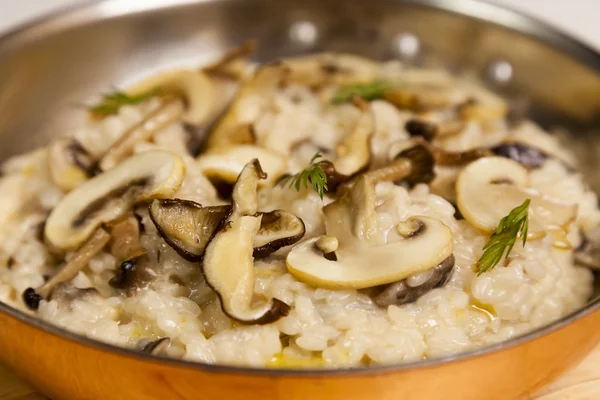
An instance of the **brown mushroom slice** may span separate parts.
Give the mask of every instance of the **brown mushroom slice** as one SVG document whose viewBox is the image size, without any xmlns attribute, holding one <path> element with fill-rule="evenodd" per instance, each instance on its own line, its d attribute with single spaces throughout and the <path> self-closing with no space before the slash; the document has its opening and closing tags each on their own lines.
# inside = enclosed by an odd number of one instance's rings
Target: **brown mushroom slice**
<svg viewBox="0 0 600 400">
<path fill-rule="evenodd" d="M 435 288 L 443 287 L 451 278 L 455 262 L 454 255 L 451 255 L 435 267 L 424 272 L 414 275 L 395 283 L 382 287 L 380 292 L 375 295 L 373 301 L 380 307 L 386 308 L 392 305 L 398 306 L 414 302 L 422 296 Z"/>
<path fill-rule="evenodd" d="M 189 261 L 198 261 L 202 259 L 206 245 L 223 221 L 231 212 L 231 206 L 226 205 L 222 206 L 203 207 L 199 204 L 192 201 L 177 199 L 165 199 L 163 200 L 154 200 L 149 207 L 151 218 L 161 236 L 180 256 Z M 305 230 L 303 221 L 294 215 L 283 210 L 277 210 L 267 213 L 260 213 L 262 217 L 261 226 L 255 239 L 254 257 L 264 257 L 280 248 L 294 244 L 303 237 Z"/>
<path fill-rule="evenodd" d="M 256 142 L 248 128 L 248 124 L 254 123 L 255 119 L 270 107 L 272 100 L 272 95 L 277 90 L 287 72 L 281 63 L 272 63 L 261 66 L 249 80 L 243 84 L 229 108 L 209 135 L 207 142 L 207 149 L 218 149 L 240 144 L 250 144 Z"/>
<path fill-rule="evenodd" d="M 571 222 L 575 220 L 577 213 L 577 205 L 558 201 L 529 188 L 529 174 L 526 168 L 512 160 L 499 157 L 486 157 L 469 164 L 459 174 L 456 186 L 458 208 L 466 220 L 474 226 L 486 232 L 493 232 L 500 220 L 514 208 L 521 204 L 527 199 L 531 200 L 529 211 L 529 237 L 539 237 L 550 231 L 565 230 Z"/>
<path fill-rule="evenodd" d="M 165 198 L 170 196 L 181 186 L 185 173 L 185 165 L 180 157 L 172 153 L 164 151 L 148 151 L 134 156 L 121 163 L 116 167 L 89 180 L 63 197 L 50 214 L 45 225 L 45 238 L 54 247 L 60 250 L 74 249 L 87 240 L 101 224 L 118 219 L 130 211 L 132 206 L 140 202 L 156 198 Z"/>
<path fill-rule="evenodd" d="M 84 182 L 89 178 L 91 169 L 94 163 L 89 153 L 76 141 L 70 138 L 59 138 L 50 145 L 48 151 L 48 166 L 53 182 L 64 191 L 70 191 Z"/>
<path fill-rule="evenodd" d="M 127 92 L 133 95 L 140 93 L 145 93 L 156 88 L 160 88 L 162 94 L 171 94 L 185 100 L 185 109 L 182 115 L 183 122 L 193 125 L 200 125 L 207 122 L 214 110 L 214 103 L 215 94 L 213 85 L 210 78 L 203 71 L 191 70 L 171 70 L 148 78 L 137 83 L 129 88 Z"/>
<path fill-rule="evenodd" d="M 262 214 L 261 226 L 254 240 L 254 248 L 253 257 L 258 258 L 265 257 L 283 247 L 292 245 L 299 241 L 305 235 L 305 226 L 302 219 L 291 213 L 281 210 L 276 210 Z"/>
<path fill-rule="evenodd" d="M 204 207 L 193 201 L 178 199 L 157 199 L 152 201 L 149 207 L 150 216 L 159 233 L 168 244 L 183 258 L 189 261 L 198 261 L 202 259 L 206 245 L 221 223 L 231 212 L 231 206 L 222 206 Z"/>
<path fill-rule="evenodd" d="M 254 145 L 237 145 L 231 147 L 220 149 L 211 150 L 201 155 L 197 160 L 196 164 L 202 173 L 211 180 L 233 184 L 244 167 L 248 162 L 255 158 L 259 160 L 261 166 L 267 175 L 267 179 L 264 180 L 264 185 L 272 185 L 285 172 L 287 165 L 285 158 L 278 154 L 270 150 Z"/>
<path fill-rule="evenodd" d="M 87 241 L 63 267 L 47 282 L 37 289 L 29 288 L 24 291 L 23 298 L 26 305 L 31 309 L 37 309 L 41 300 L 48 298 L 54 288 L 60 283 L 72 280 L 82 269 L 86 267 L 91 259 L 102 250 L 110 242 L 110 235 L 103 229 L 101 228 L 96 230 L 92 236 Z"/>
<path fill-rule="evenodd" d="M 246 324 L 267 324 L 275 321 L 289 312 L 289 306 L 277 299 L 271 299 L 267 303 L 257 306 L 253 304 L 254 274 L 254 266 L 253 255 L 255 238 L 259 231 L 262 217 L 257 211 L 257 192 L 258 181 L 265 176 L 257 160 L 253 160 L 244 167 L 235 185 L 232 197 L 233 201 L 232 211 L 222 228 L 218 230 L 207 246 L 202 264 L 203 268 L 203 273 L 208 284 L 216 293 L 219 297 L 223 311 L 232 318 L 239 322 Z"/>
<path fill-rule="evenodd" d="M 548 154 L 541 150 L 528 144 L 512 140 L 510 141 L 506 141 L 497 145 L 492 147 L 490 150 L 495 155 L 511 159 L 530 169 L 540 168 L 550 156 Z"/>
<path fill-rule="evenodd" d="M 132 155 L 134 148 L 137 143 L 149 140 L 155 134 L 180 119 L 184 111 L 184 102 L 180 99 L 171 97 L 161 99 L 162 104 L 157 109 L 153 111 L 141 121 L 133 126 L 118 138 L 118 139 L 103 156 L 99 162 L 99 167 L 101 171 L 106 171 L 114 167 L 124 159 Z"/>
<path fill-rule="evenodd" d="M 330 289 L 352 288 L 359 289 L 393 283 L 435 267 L 452 254 L 453 244 L 453 236 L 451 230 L 439 220 L 423 216 L 415 216 L 408 219 L 405 224 L 413 229 L 397 242 L 380 245 L 376 244 L 377 228 L 376 203 L 373 183 L 366 176 L 361 176 L 351 190 L 340 199 L 324 207 L 325 221 L 327 235 L 337 238 L 338 246 L 335 252 L 335 261 L 324 256 L 332 249 L 324 250 L 317 246 L 320 237 L 310 239 L 295 246 L 288 255 L 286 260 L 288 271 L 298 279 L 309 284 Z"/>
</svg>

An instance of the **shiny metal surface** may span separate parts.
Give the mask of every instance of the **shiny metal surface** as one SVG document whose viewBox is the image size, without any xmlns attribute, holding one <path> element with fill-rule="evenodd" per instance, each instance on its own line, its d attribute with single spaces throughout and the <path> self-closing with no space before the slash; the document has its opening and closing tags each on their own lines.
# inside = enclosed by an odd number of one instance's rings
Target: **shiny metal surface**
<svg viewBox="0 0 600 400">
<path fill-rule="evenodd" d="M 577 151 L 587 178 L 596 190 L 600 190 L 600 174 L 596 173 L 600 124 L 600 55 L 540 23 L 490 4 L 469 0 L 185 0 L 106 0 L 73 9 L 36 22 L 0 38 L 0 160 L 46 143 L 49 139 L 76 129 L 84 116 L 80 105 L 93 99 L 112 85 L 121 85 L 170 66 L 197 65 L 215 58 L 227 49 L 249 38 L 256 38 L 260 44 L 257 60 L 325 50 L 353 52 L 380 59 L 398 58 L 412 63 L 442 65 L 457 71 L 469 71 L 487 79 L 500 92 L 521 106 L 521 113 L 528 113 L 545 126 L 569 129 L 574 135 L 569 144 Z M 564 326 L 596 310 L 600 303 L 594 300 L 583 310 L 546 328 L 510 342 L 504 346 L 516 346 Z M 401 366 L 375 369 L 368 373 L 432 366 L 498 351 L 502 345 L 465 355 Z M 79 339 L 12 310 L 0 303 L 0 313 L 73 340 Z M 85 339 L 83 344 L 129 357 L 143 357 L 126 350 L 120 350 Z M 199 366 L 168 360 L 167 365 L 224 372 L 233 370 L 226 367 Z M 271 372 L 234 369 L 239 372 L 263 375 Z M 284 374 L 306 374 L 288 371 Z"/>
</svg>

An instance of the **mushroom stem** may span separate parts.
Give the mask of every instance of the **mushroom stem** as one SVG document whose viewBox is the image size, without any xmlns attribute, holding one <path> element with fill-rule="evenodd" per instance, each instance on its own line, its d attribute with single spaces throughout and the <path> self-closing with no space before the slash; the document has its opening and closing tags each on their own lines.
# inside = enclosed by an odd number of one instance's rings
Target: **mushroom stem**
<svg viewBox="0 0 600 400">
<path fill-rule="evenodd" d="M 56 286 L 60 283 L 70 281 L 76 276 L 78 272 L 82 270 L 96 254 L 103 250 L 110 240 L 110 235 L 102 228 L 98 228 L 87 242 L 78 250 L 70 261 L 55 275 L 47 282 L 37 289 L 29 288 L 24 292 L 23 297 L 26 304 L 32 309 L 37 309 L 40 300 L 48 297 Z M 31 300 L 37 296 L 37 302 Z"/>
<path fill-rule="evenodd" d="M 127 260 L 130 260 L 138 258 L 147 253 L 146 249 L 142 247 L 139 241 L 140 237 L 139 222 L 134 216 L 129 216 L 115 223 L 111 228 L 111 233 L 112 239 L 110 249 L 111 253 L 116 259 L 118 264 L 120 264 Z"/>
<path fill-rule="evenodd" d="M 181 118 L 185 110 L 184 102 L 179 98 L 169 97 L 162 100 L 162 104 L 145 118 L 137 124 L 132 127 L 122 135 L 119 138 L 111 147 L 99 162 L 99 166 L 102 171 L 109 170 L 118 164 L 118 163 L 132 154 L 135 144 L 149 139 L 155 134 Z"/>
</svg>

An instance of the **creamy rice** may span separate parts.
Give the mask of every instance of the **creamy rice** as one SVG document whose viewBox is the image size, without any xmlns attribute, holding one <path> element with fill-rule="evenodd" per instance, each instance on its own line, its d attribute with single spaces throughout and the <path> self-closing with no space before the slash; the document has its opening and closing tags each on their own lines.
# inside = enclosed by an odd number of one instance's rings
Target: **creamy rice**
<svg viewBox="0 0 600 400">
<path fill-rule="evenodd" d="M 365 290 L 330 290 L 308 285 L 294 278 L 287 270 L 285 259 L 289 246 L 266 258 L 255 260 L 254 294 L 260 298 L 277 298 L 292 307 L 288 315 L 269 325 L 248 325 L 237 324 L 222 311 L 217 297 L 205 282 L 198 263 L 185 261 L 162 239 L 148 215 L 147 205 L 137 206 L 144 230 L 140 241 L 148 253 L 156 277 L 147 288 L 132 293 L 112 288 L 108 283 L 119 266 L 108 250 L 96 255 L 72 281 L 76 288 L 97 288 L 99 295 L 77 297 L 68 303 L 57 300 L 42 300 L 37 311 L 29 311 L 20 296 L 27 287 L 37 288 L 62 265 L 61 258 L 51 254 L 40 234 L 42 222 L 64 194 L 48 174 L 46 148 L 10 159 L 3 165 L 0 192 L 0 300 L 22 311 L 85 336 L 123 347 L 139 348 L 140 341 L 169 337 L 168 356 L 201 362 L 266 367 L 349 367 L 406 362 L 443 356 L 510 339 L 555 320 L 584 305 L 592 293 L 592 272 L 574 264 L 573 249 L 581 242 L 581 232 L 590 232 L 600 221 L 596 195 L 587 188 L 579 173 L 570 171 L 561 160 L 572 161 L 572 156 L 536 124 L 529 122 L 513 127 L 502 118 L 488 122 L 469 121 L 461 134 L 438 140 L 436 145 L 455 152 L 495 144 L 509 137 L 541 147 L 555 156 L 530 173 L 531 188 L 554 199 L 578 203 L 577 220 L 567 227 L 571 249 L 555 248 L 552 235 L 522 244 L 518 240 L 509 258 L 490 271 L 478 276 L 474 268 L 490 235 L 455 217 L 456 206 L 421 183 L 411 188 L 389 182 L 376 184 L 378 231 L 384 244 L 390 229 L 411 216 L 428 216 L 440 220 L 453 231 L 455 268 L 448 284 L 430 291 L 412 303 L 384 308 L 376 306 Z M 332 151 L 342 135 L 354 126 L 360 112 L 350 104 L 326 105 L 318 93 L 293 83 L 276 91 L 272 108 L 261 112 L 248 111 L 259 145 L 288 156 L 287 170 L 292 173 L 301 170 L 316 151 Z M 148 140 L 136 144 L 135 153 L 164 148 L 181 156 L 187 166 L 183 186 L 171 197 L 196 201 L 204 206 L 225 204 L 209 180 L 199 170 L 186 145 L 186 132 L 181 122 L 174 123 Z M 259 191 L 259 211 L 283 209 L 303 219 L 306 229 L 305 239 L 326 233 L 321 208 L 336 198 L 328 194 L 323 202 L 312 189 L 297 191 L 265 184 Z M 89 121 L 72 134 L 90 154 L 103 154 L 123 133 L 159 104 L 156 98 L 137 105 L 124 105 L 116 115 Z M 399 109 L 383 99 L 370 102 L 376 128 L 371 147 L 374 163 L 385 163 L 392 146 L 410 138 L 404 126 L 416 113 Z M 395 62 L 381 65 L 380 77 L 403 78 L 407 68 Z M 306 139 L 291 151 L 281 136 Z M 443 112 L 430 118 L 444 119 Z M 451 79 L 441 72 L 435 73 L 445 79 Z"/>
</svg>

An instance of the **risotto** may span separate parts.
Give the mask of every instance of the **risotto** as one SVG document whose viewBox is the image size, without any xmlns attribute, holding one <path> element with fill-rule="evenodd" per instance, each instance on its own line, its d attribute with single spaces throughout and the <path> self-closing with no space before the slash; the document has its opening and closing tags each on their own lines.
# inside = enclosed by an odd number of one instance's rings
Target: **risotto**
<svg viewBox="0 0 600 400">
<path fill-rule="evenodd" d="M 352 367 L 399 363 L 445 356 L 510 339 L 560 318 L 585 304 L 592 294 L 593 233 L 600 220 L 596 196 L 584 183 L 573 156 L 552 135 L 531 122 L 510 120 L 508 103 L 476 82 L 435 69 L 414 68 L 395 61 L 379 62 L 348 54 L 315 54 L 256 66 L 247 60 L 252 44 L 246 44 L 212 65 L 196 70 L 174 70 L 150 77 L 121 92 L 108 93 L 88 109 L 88 120 L 77 130 L 43 148 L 5 161 L 0 180 L 0 301 L 63 328 L 97 340 L 158 355 L 200 362 L 259 367 Z"/>
</svg>

